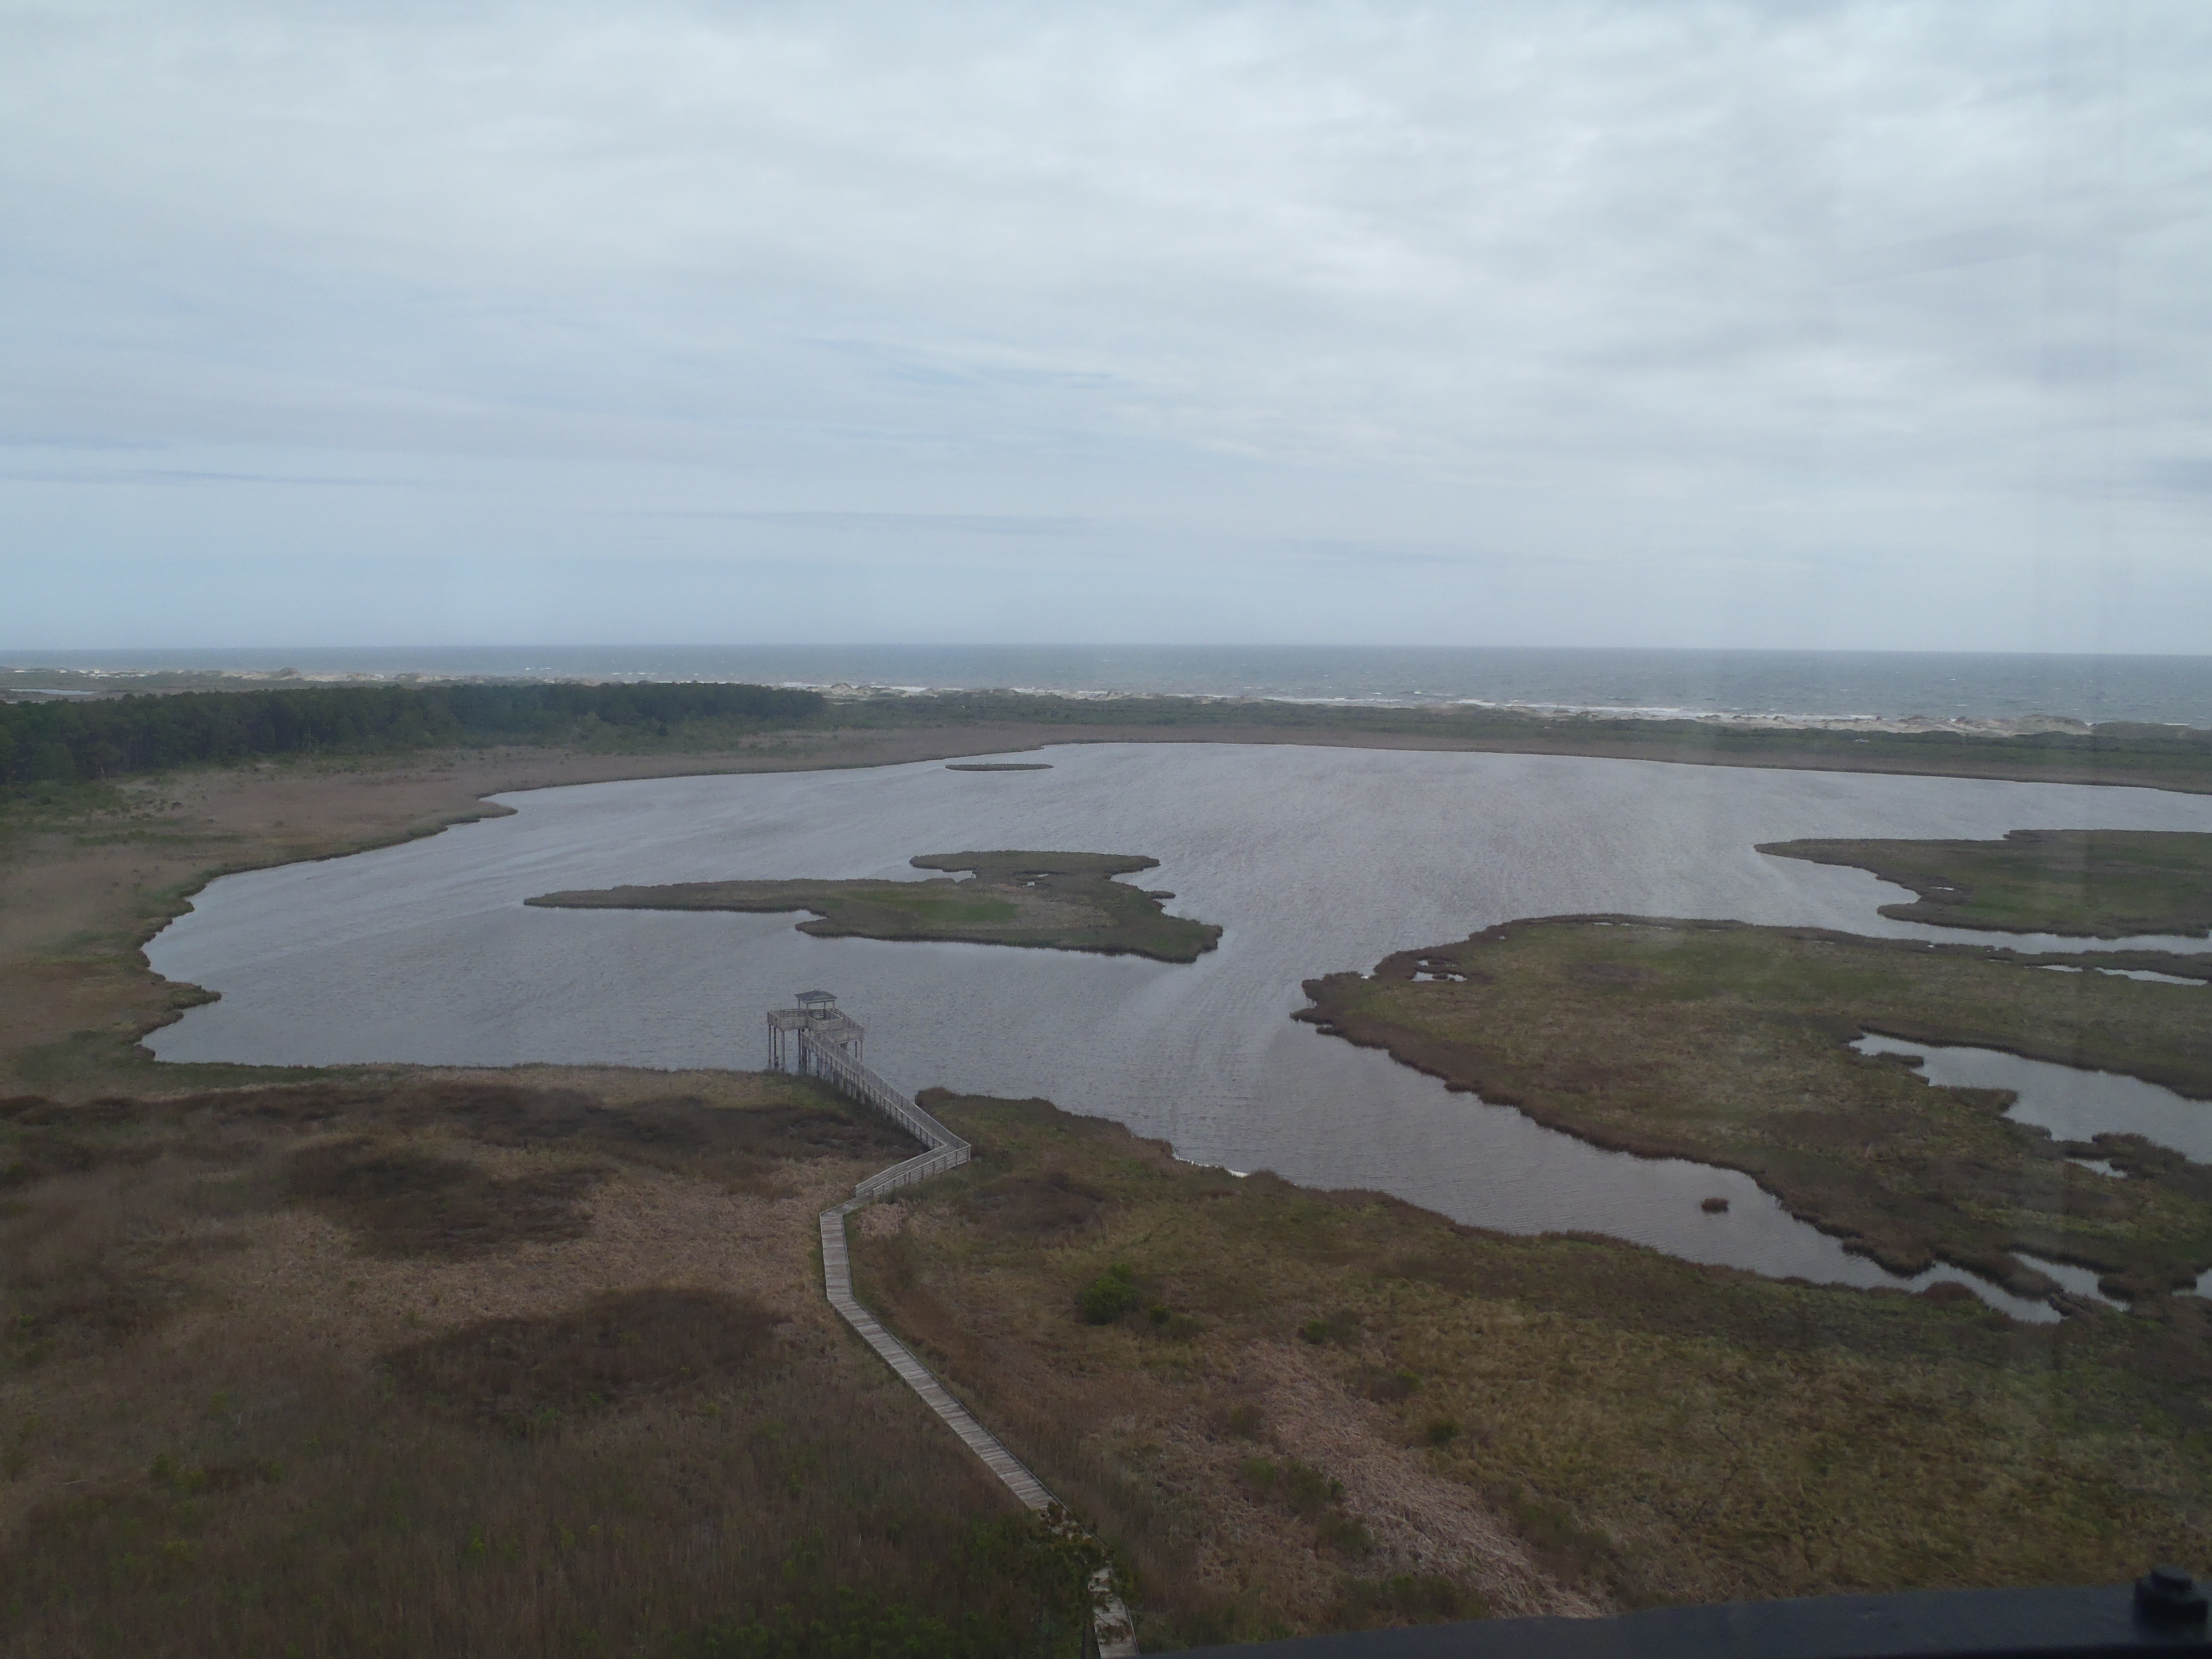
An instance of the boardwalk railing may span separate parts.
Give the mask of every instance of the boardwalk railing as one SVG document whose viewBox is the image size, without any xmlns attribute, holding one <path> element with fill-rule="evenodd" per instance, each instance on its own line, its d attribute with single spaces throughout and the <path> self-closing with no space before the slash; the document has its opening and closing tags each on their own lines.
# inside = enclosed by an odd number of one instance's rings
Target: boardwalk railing
<svg viewBox="0 0 2212 1659">
<path fill-rule="evenodd" d="M 1055 1531 L 1082 1533 L 1045 1486 L 921 1362 L 858 1301 L 852 1289 L 846 1217 L 871 1196 L 864 1192 L 820 1213 L 819 1221 L 825 1292 L 834 1310 L 955 1433 L 1024 1506 L 1042 1516 Z M 1109 1566 L 1102 1566 L 1090 1577 L 1091 1629 L 1086 1651 L 1102 1659 L 1137 1659 L 1139 1651 L 1132 1620 Z"/>
<path fill-rule="evenodd" d="M 854 1189 L 856 1198 L 866 1199 L 968 1163 L 971 1148 L 964 1141 L 871 1070 L 831 1043 L 818 1041 L 802 1029 L 797 1040 L 799 1070 L 827 1081 L 844 1093 L 881 1113 L 919 1139 L 926 1149 L 923 1153 L 860 1182 Z"/>
<path fill-rule="evenodd" d="M 782 1066 L 781 1032 L 796 1033 L 796 1070 L 829 1083 L 848 1097 L 884 1115 L 923 1143 L 924 1152 L 857 1182 L 854 1198 L 822 1212 L 819 1220 L 825 1291 L 832 1307 L 982 1462 L 1018 1500 L 1060 1533 L 1084 1535 L 1048 1491 L 918 1359 L 860 1304 L 853 1293 L 845 1222 L 848 1213 L 882 1194 L 969 1162 L 971 1146 L 858 1060 L 860 1028 L 848 1018 L 832 1019 L 794 1011 L 770 1015 L 775 1068 Z M 1104 1659 L 1133 1659 L 1139 1652 L 1133 1626 L 1109 1567 L 1100 1567 L 1091 1578 L 1091 1619 L 1086 1652 Z M 811 994 L 815 1002 L 834 1004 L 826 994 Z"/>
</svg>

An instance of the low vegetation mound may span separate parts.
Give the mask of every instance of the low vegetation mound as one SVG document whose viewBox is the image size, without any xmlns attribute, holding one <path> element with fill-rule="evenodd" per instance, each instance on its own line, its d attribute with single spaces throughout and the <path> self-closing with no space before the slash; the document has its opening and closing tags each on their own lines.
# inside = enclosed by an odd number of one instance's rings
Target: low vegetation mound
<svg viewBox="0 0 2212 1659">
<path fill-rule="evenodd" d="M 2133 1157 L 2118 1136 L 2070 1144 L 2004 1118 L 2005 1094 L 1929 1086 L 1896 1056 L 1865 1057 L 1844 1045 L 1867 1031 L 1923 1042 L 1988 1047 L 2061 1063 L 2126 1073 L 2212 1099 L 2212 1036 L 2200 988 L 2038 971 L 1997 951 L 1867 939 L 1821 930 L 1617 917 L 1564 917 L 1506 923 L 1449 945 L 1386 958 L 1371 977 L 1342 974 L 1309 982 L 1304 1020 L 1598 1145 L 1647 1157 L 1686 1158 L 1746 1171 L 1796 1214 L 1899 1273 L 1948 1261 L 2028 1294 L 2051 1294 L 2057 1286 L 2014 1251 L 2097 1268 L 2108 1287 L 2154 1312 L 2212 1263 L 2212 1212 L 2197 1184 L 2166 1167 L 2118 1181 L 2071 1162 L 2077 1156 Z"/>
<path fill-rule="evenodd" d="M 769 1362 L 777 1317 L 755 1299 L 705 1290 L 663 1288 L 602 1294 L 579 1309 L 552 1317 L 490 1319 L 390 1352 L 384 1362 L 397 1383 L 411 1395 L 477 1425 L 524 1434 L 546 1431 L 569 1419 L 674 1391 L 720 1387 L 759 1370 Z"/>
<path fill-rule="evenodd" d="M 2212 833 L 2155 831 L 2021 830 L 1996 841 L 1805 840 L 1765 844 L 1756 849 L 1765 854 L 1868 870 L 1882 880 L 1913 890 L 1915 901 L 1881 907 L 1883 916 L 1956 927 L 2113 939 L 2150 934 L 2205 936 L 2212 927 Z"/>
<path fill-rule="evenodd" d="M 1164 913 L 1162 896 L 1112 879 L 1156 866 L 1158 860 L 1140 855 L 1021 851 L 921 854 L 910 861 L 918 869 L 973 872 L 962 881 L 812 880 L 708 882 L 557 892 L 529 898 L 527 904 L 547 908 L 699 910 L 760 912 L 811 911 L 817 919 L 799 925 L 799 931 L 819 936 L 989 943 L 1153 957 L 1178 963 L 1192 961 L 1217 945 L 1222 928 Z"/>
<path fill-rule="evenodd" d="M 366 1137 L 349 1137 L 300 1149 L 285 1160 L 284 1183 L 288 1195 L 323 1211 L 350 1228 L 364 1249 L 374 1255 L 460 1257 L 482 1255 L 521 1243 L 544 1243 L 581 1237 L 590 1224 L 585 1199 L 608 1171 L 603 1167 L 574 1167 L 508 1177 L 494 1176 L 472 1161 L 385 1145 Z"/>
<path fill-rule="evenodd" d="M 1039 1176 L 1008 1176 L 973 1188 L 962 1199 L 964 1213 L 998 1231 L 1019 1236 L 1057 1237 L 1077 1232 L 1097 1223 L 1106 1196 L 1102 1190 L 1061 1170 L 1052 1170 Z"/>
</svg>

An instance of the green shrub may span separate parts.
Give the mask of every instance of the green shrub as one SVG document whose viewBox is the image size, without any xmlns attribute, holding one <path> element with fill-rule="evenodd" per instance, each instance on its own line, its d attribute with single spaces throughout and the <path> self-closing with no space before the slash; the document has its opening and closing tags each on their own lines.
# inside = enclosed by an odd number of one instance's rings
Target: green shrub
<svg viewBox="0 0 2212 1659">
<path fill-rule="evenodd" d="M 1118 1262 L 1082 1291 L 1079 1297 L 1079 1309 L 1085 1322 L 1097 1325 L 1115 1323 L 1144 1300 L 1143 1294 L 1133 1283 L 1129 1267 Z"/>
<path fill-rule="evenodd" d="M 1316 1536 L 1324 1546 L 1352 1559 L 1363 1559 L 1372 1553 L 1374 1547 L 1372 1535 L 1364 1526 L 1352 1517 L 1337 1511 L 1328 1511 L 1321 1515 L 1315 1522 Z"/>
<path fill-rule="evenodd" d="M 1292 1457 L 1279 1465 L 1266 1458 L 1255 1456 L 1243 1460 L 1238 1467 L 1238 1480 L 1253 1496 L 1280 1501 L 1295 1514 L 1313 1516 L 1342 1499 L 1343 1484 L 1316 1468 Z"/>
<path fill-rule="evenodd" d="M 692 727 L 730 732 L 811 720 L 829 707 L 822 693 L 743 684 L 532 684 L 399 687 L 331 686 L 127 696 L 76 702 L 0 704 L 0 787 L 70 783 L 195 763 L 234 763 L 264 755 L 374 753 L 441 744 L 497 742 L 548 743 L 571 738 L 592 744 L 604 734 L 632 742 Z"/>
<path fill-rule="evenodd" d="M 1339 1310 L 1326 1316 L 1310 1320 L 1299 1328 L 1299 1334 L 1304 1340 L 1316 1346 L 1334 1342 L 1346 1346 L 1357 1344 L 1362 1334 L 1362 1323 L 1358 1315 L 1348 1310 Z"/>
<path fill-rule="evenodd" d="M 1382 1579 L 1346 1579 L 1343 1586 L 1340 1623 L 1351 1629 L 1389 1623 L 1429 1623 L 1444 1620 L 1467 1620 L 1489 1617 L 1492 1610 L 1479 1594 L 1461 1582 L 1446 1577 L 1401 1575 Z"/>
<path fill-rule="evenodd" d="M 1312 1466 L 1295 1458 L 1286 1461 L 1281 1470 L 1281 1496 L 1293 1511 L 1304 1516 L 1312 1516 L 1341 1499 L 1344 1491 L 1342 1483 Z"/>
</svg>

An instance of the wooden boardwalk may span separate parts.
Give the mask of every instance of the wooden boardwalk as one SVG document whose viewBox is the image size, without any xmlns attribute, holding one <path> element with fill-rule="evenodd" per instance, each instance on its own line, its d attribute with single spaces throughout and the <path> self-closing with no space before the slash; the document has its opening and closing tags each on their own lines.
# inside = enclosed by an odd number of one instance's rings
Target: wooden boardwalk
<svg viewBox="0 0 2212 1659">
<path fill-rule="evenodd" d="M 771 1029 L 793 1030 L 798 1070 L 820 1078 L 893 1120 L 923 1143 L 924 1153 L 857 1183 L 854 1197 L 820 1213 L 819 1221 L 825 1292 L 833 1309 L 984 1463 L 1018 1501 L 1058 1528 L 1079 1531 L 1044 1485 L 943 1385 L 905 1345 L 891 1335 L 853 1294 L 846 1224 L 848 1214 L 884 1193 L 969 1162 L 969 1145 L 859 1061 L 858 1024 L 837 1015 L 838 1030 L 849 1029 L 850 1046 L 815 1037 L 816 1029 L 829 1030 L 824 1015 L 794 1012 L 770 1015 Z M 1091 1648 L 1102 1659 L 1136 1659 L 1139 1653 L 1129 1611 L 1115 1589 L 1111 1568 L 1101 1567 L 1090 1582 L 1092 1611 Z M 801 998 L 834 1008 L 834 1000 L 824 992 Z M 779 1039 L 775 1062 L 781 1070 L 783 1052 Z"/>
<path fill-rule="evenodd" d="M 830 1045 L 816 1042 L 802 1030 L 798 1048 L 801 1070 L 825 1081 L 886 1116 L 923 1144 L 923 1153 L 863 1180 L 855 1186 L 855 1198 L 866 1199 L 969 1162 L 969 1145 L 864 1065 Z"/>
<path fill-rule="evenodd" d="M 890 1335 L 852 1294 L 845 1225 L 846 1214 L 866 1200 L 855 1198 L 823 1212 L 820 1219 L 825 1286 L 830 1304 L 860 1336 L 982 1461 L 1016 1498 L 1029 1509 L 1042 1513 L 1054 1506 L 1055 1500 L 1037 1478 L 969 1413 L 901 1341 Z"/>
</svg>

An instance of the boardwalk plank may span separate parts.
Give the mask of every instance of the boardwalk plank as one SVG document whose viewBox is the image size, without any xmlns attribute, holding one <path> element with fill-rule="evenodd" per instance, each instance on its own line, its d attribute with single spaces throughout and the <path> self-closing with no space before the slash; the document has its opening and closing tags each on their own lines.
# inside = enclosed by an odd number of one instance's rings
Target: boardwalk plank
<svg viewBox="0 0 2212 1659">
<path fill-rule="evenodd" d="M 799 1065 L 876 1108 L 923 1140 L 925 1153 L 859 1182 L 854 1198 L 823 1212 L 819 1218 L 825 1293 L 835 1310 L 983 1462 L 1018 1501 L 1037 1514 L 1059 1510 L 1066 1526 L 1065 1511 L 1048 1491 L 913 1354 L 860 1304 L 852 1292 L 846 1218 L 849 1212 L 883 1192 L 968 1162 L 969 1146 L 868 1069 L 837 1049 L 811 1042 L 807 1030 L 799 1026 Z M 1102 1568 L 1092 1580 L 1092 1634 L 1100 1659 L 1137 1659 L 1139 1650 L 1127 1607 L 1114 1590 L 1110 1569 Z"/>
<path fill-rule="evenodd" d="M 1046 1487 L 896 1339 L 889 1334 L 852 1294 L 844 1218 L 856 1204 L 850 1200 L 823 1212 L 820 1219 L 826 1290 L 830 1304 L 846 1322 L 981 1459 L 1012 1494 L 1029 1509 L 1042 1513 L 1056 1502 Z"/>
</svg>

